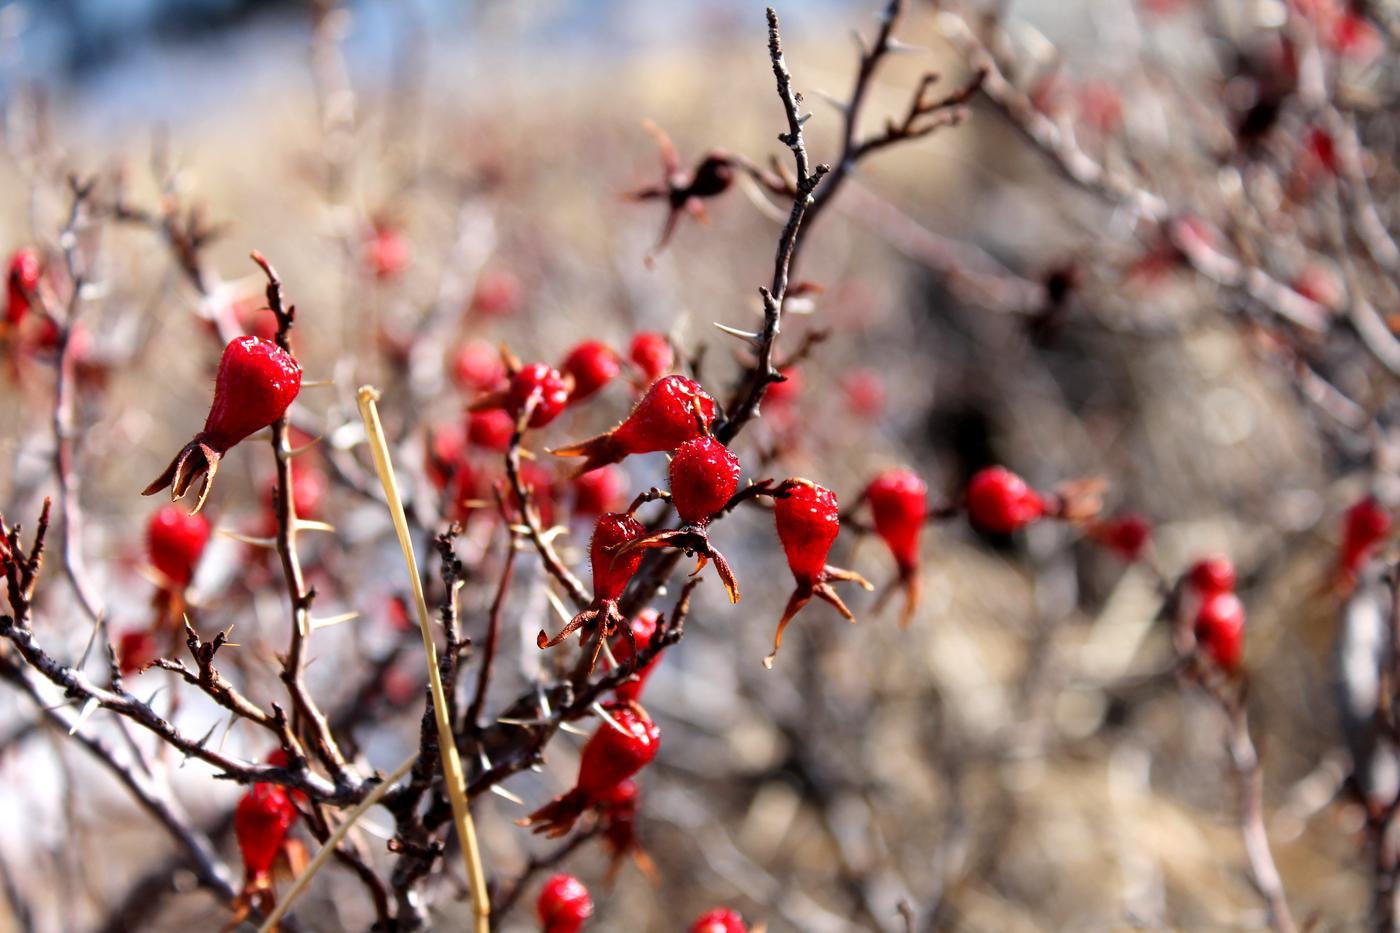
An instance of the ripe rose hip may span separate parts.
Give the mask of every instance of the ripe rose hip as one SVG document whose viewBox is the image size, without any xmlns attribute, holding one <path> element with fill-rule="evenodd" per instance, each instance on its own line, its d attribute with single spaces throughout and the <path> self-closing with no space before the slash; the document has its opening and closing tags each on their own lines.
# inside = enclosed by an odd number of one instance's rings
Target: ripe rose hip
<svg viewBox="0 0 1400 933">
<path fill-rule="evenodd" d="M 832 605 L 847 620 L 854 622 L 855 618 L 830 584 L 835 581 L 855 582 L 868 590 L 874 587 L 857 573 L 828 565 L 825 560 L 839 532 L 839 503 L 834 493 L 805 479 L 789 479 L 778 488 L 774 511 L 776 529 L 796 585 L 776 629 L 773 652 L 763 661 L 766 668 L 771 668 L 780 646 L 784 630 L 793 617 L 815 596 Z"/>
<path fill-rule="evenodd" d="M 1194 627 L 1196 640 L 1201 650 L 1223 670 L 1231 674 L 1238 670 L 1242 661 L 1245 615 L 1242 603 L 1233 592 L 1215 592 L 1205 598 L 1198 611 Z"/>
<path fill-rule="evenodd" d="M 1231 559 L 1222 555 L 1216 555 L 1197 561 L 1188 572 L 1189 583 L 1198 595 L 1205 597 L 1218 593 L 1230 592 L 1234 590 L 1236 583 L 1236 571 Z"/>
<path fill-rule="evenodd" d="M 621 782 L 602 796 L 597 805 L 598 812 L 601 820 L 603 841 L 610 857 L 610 863 L 606 878 L 610 887 L 624 859 L 630 855 L 646 875 L 653 880 L 657 880 L 654 866 L 650 858 L 642 848 L 637 835 L 636 824 L 640 808 L 640 787 L 634 780 L 629 779 Z"/>
<path fill-rule="evenodd" d="M 570 403 L 582 401 L 594 395 L 621 372 L 621 362 L 616 351 L 601 341 L 589 340 L 581 343 L 571 350 L 560 367 L 561 371 L 574 379 L 574 385 L 570 398 Z"/>
<path fill-rule="evenodd" d="M 697 918 L 690 928 L 689 933 L 748 933 L 748 929 L 739 913 L 727 908 L 714 908 Z"/>
<path fill-rule="evenodd" d="M 640 332 L 634 336 L 629 349 L 629 359 L 637 366 L 649 384 L 671 371 L 674 365 L 674 352 L 670 343 L 665 336 L 652 332 Z"/>
<path fill-rule="evenodd" d="M 473 445 L 488 451 L 503 452 L 508 449 L 516 427 L 515 418 L 508 412 L 500 408 L 481 411 L 473 411 L 468 414 L 467 437 Z"/>
<path fill-rule="evenodd" d="M 553 876 L 546 881 L 537 901 L 537 913 L 543 928 L 543 933 L 578 933 L 593 913 L 594 906 L 586 887 L 574 876 L 561 873 Z"/>
<path fill-rule="evenodd" d="M 610 704 L 606 709 L 616 726 L 603 722 L 584 746 L 575 787 L 529 816 L 522 824 L 535 827 L 534 831 L 554 837 L 566 834 L 585 810 L 595 805 L 620 783 L 631 777 L 654 759 L 659 749 L 660 735 L 658 727 L 640 707 L 632 704 Z"/>
<path fill-rule="evenodd" d="M 919 545 L 927 514 L 927 486 L 917 474 L 906 468 L 894 468 L 878 474 L 867 487 L 865 494 L 870 506 L 876 532 L 887 545 L 896 564 L 899 580 L 906 592 L 906 603 L 900 624 L 906 628 L 914 616 L 919 597 Z"/>
<path fill-rule="evenodd" d="M 448 423 L 430 429 L 426 444 L 425 471 L 431 483 L 440 492 L 449 484 L 459 464 L 465 461 L 466 445 L 466 432 L 455 423 Z"/>
<path fill-rule="evenodd" d="M 116 650 L 121 673 L 125 678 L 140 671 L 159 658 L 160 651 L 157 639 L 149 629 L 130 629 L 122 632 L 117 641 Z"/>
<path fill-rule="evenodd" d="M 649 648 L 657 631 L 659 614 L 654 608 L 641 611 L 630 623 L 630 637 L 625 633 L 612 639 L 612 652 L 619 664 L 634 669 L 638 652 Z M 615 688 L 614 695 L 617 700 L 625 702 L 639 702 L 647 680 L 661 659 L 659 652 L 641 668 L 635 668 L 633 677 Z"/>
<path fill-rule="evenodd" d="M 573 509 L 575 516 L 596 516 L 614 510 L 621 504 L 625 494 L 625 479 L 621 471 L 614 466 L 605 466 L 577 476 L 573 481 L 575 495 Z"/>
<path fill-rule="evenodd" d="M 1042 497 L 1027 485 L 1022 478 L 1001 466 L 982 469 L 972 477 L 966 492 L 967 507 L 970 520 L 974 526 L 985 532 L 1000 534 L 1009 534 L 1034 522 L 1046 514 L 1046 504 Z"/>
<path fill-rule="evenodd" d="M 551 451 L 559 457 L 586 457 L 580 473 L 619 461 L 632 454 L 674 450 L 682 444 L 707 432 L 715 417 L 715 401 L 697 383 L 683 376 L 672 374 L 654 382 L 625 420 L 609 432 L 579 443 Z"/>
<path fill-rule="evenodd" d="M 1368 559 L 1390 533 L 1392 526 L 1392 518 L 1388 509 L 1373 496 L 1367 496 L 1354 504 L 1346 513 L 1338 564 L 1340 584 L 1345 587 L 1351 585 Z"/>
<path fill-rule="evenodd" d="M 453 351 L 450 361 L 450 372 L 455 383 L 462 391 L 485 392 L 498 388 L 506 379 L 507 372 L 498 350 L 487 341 L 475 340 L 461 344 Z"/>
<path fill-rule="evenodd" d="M 235 810 L 234 827 L 247 879 L 254 882 L 268 877 L 298 815 L 296 808 L 286 789 L 279 785 L 261 782 L 255 784 L 240 800 Z"/>
<path fill-rule="evenodd" d="M 625 622 L 616 605 L 641 562 L 641 551 L 623 552 L 624 546 L 645 534 L 645 528 L 631 514 L 607 513 L 598 518 L 590 545 L 590 560 L 593 577 L 594 594 L 591 603 L 552 638 L 541 630 L 536 638 L 540 649 L 556 646 L 580 627 L 597 625 L 598 631 L 590 668 L 595 664 L 603 644 Z"/>
<path fill-rule="evenodd" d="M 274 343 L 254 337 L 241 337 L 230 342 L 224 351 L 217 374 L 213 401 L 203 429 L 181 450 L 163 473 L 142 492 L 149 496 L 171 486 L 173 501 L 183 497 L 197 478 L 205 477 L 193 512 L 198 512 L 205 502 L 221 458 L 228 450 L 248 436 L 283 417 L 301 387 L 302 369 L 293 356 Z"/>
<path fill-rule="evenodd" d="M 148 521 L 146 532 L 147 554 L 152 566 L 175 587 L 181 589 L 187 588 L 193 579 L 197 565 L 211 533 L 210 522 L 203 515 L 191 515 L 172 505 L 166 505 L 156 510 Z"/>
<path fill-rule="evenodd" d="M 7 273 L 7 305 L 5 321 L 12 327 L 20 323 L 30 309 L 29 296 L 38 290 L 42 274 L 42 265 L 37 252 L 31 248 L 26 247 L 18 250 L 10 257 Z"/>
<path fill-rule="evenodd" d="M 569 394 L 568 384 L 560 373 L 543 363 L 526 365 L 513 375 L 507 388 L 486 394 L 473 403 L 470 410 L 474 412 L 495 409 L 504 409 L 517 419 L 532 399 L 535 399 L 535 406 L 528 422 L 530 427 L 538 428 L 547 425 L 561 413 L 568 402 Z"/>
<path fill-rule="evenodd" d="M 1139 559 L 1151 541 L 1152 529 L 1151 523 L 1143 516 L 1137 513 L 1129 512 L 1090 526 L 1090 534 L 1094 539 L 1126 561 L 1133 562 Z"/>
</svg>

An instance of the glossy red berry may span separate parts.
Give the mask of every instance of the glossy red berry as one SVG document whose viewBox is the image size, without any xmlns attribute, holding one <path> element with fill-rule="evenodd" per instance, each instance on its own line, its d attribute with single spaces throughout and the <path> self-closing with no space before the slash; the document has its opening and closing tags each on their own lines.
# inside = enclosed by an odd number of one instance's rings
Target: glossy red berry
<svg viewBox="0 0 1400 933">
<path fill-rule="evenodd" d="M 129 629 L 120 634 L 115 647 L 121 674 L 125 677 L 133 675 L 160 657 L 159 641 L 149 629 Z"/>
<path fill-rule="evenodd" d="M 426 444 L 425 471 L 430 481 L 437 490 L 442 491 L 451 480 L 458 464 L 464 461 L 466 449 L 466 432 L 455 423 L 448 423 L 430 429 Z"/>
<path fill-rule="evenodd" d="M 617 550 L 623 545 L 646 534 L 645 527 L 632 516 L 620 513 L 607 513 L 598 518 L 590 545 L 590 559 L 593 577 L 595 602 L 617 601 L 640 564 L 642 553 L 638 550 L 615 559 Z"/>
<path fill-rule="evenodd" d="M 906 468 L 894 468 L 878 474 L 867 487 L 866 497 L 869 502 L 876 532 L 888 547 L 902 573 L 907 573 L 917 567 L 919 559 L 919 544 L 927 513 L 927 486 L 917 474 Z"/>
<path fill-rule="evenodd" d="M 609 465 L 585 473 L 572 480 L 575 494 L 573 509 L 576 516 L 596 516 L 616 509 L 621 505 L 626 494 L 625 477 L 617 467 Z"/>
<path fill-rule="evenodd" d="M 638 652 L 649 648 L 656 633 L 659 614 L 655 609 L 645 609 L 630 622 L 632 637 L 630 641 L 624 633 L 613 638 L 612 651 L 620 666 L 624 669 L 632 665 L 633 657 L 632 645 L 635 641 Z M 633 679 L 626 681 L 615 689 L 614 694 L 619 701 L 629 702 L 640 701 L 646 682 L 662 657 L 658 653 L 649 662 L 635 670 Z"/>
<path fill-rule="evenodd" d="M 471 392 L 486 392 L 496 389 L 506 380 L 507 372 L 498 350 L 488 342 L 479 340 L 464 342 L 453 351 L 450 361 L 450 373 L 455 383 L 461 390 Z"/>
<path fill-rule="evenodd" d="M 552 451 L 558 456 L 587 458 L 580 472 L 619 461 L 632 454 L 674 450 L 682 444 L 705 433 L 713 422 L 716 409 L 714 399 L 694 381 L 673 373 L 654 382 L 625 420 L 611 431 L 586 441 Z"/>
<path fill-rule="evenodd" d="M 690 927 L 689 933 L 748 933 L 748 928 L 739 913 L 727 908 L 715 908 L 698 917 Z"/>
<path fill-rule="evenodd" d="M 234 828 L 247 877 L 251 880 L 265 877 L 269 875 L 298 815 L 295 805 L 285 788 L 272 783 L 257 783 L 238 802 L 234 816 Z"/>
<path fill-rule="evenodd" d="M 967 506 L 970 520 L 974 526 L 985 532 L 1000 534 L 1009 534 L 1026 526 L 1043 517 L 1046 511 L 1046 503 L 1022 478 L 1001 466 L 982 469 L 972 477 L 966 492 Z"/>
<path fill-rule="evenodd" d="M 1340 553 L 1340 567 L 1345 574 L 1354 577 L 1379 543 L 1389 535 L 1392 527 L 1391 513 L 1374 496 L 1369 496 L 1354 504 L 1346 513 L 1343 537 Z"/>
<path fill-rule="evenodd" d="M 1214 592 L 1206 597 L 1202 602 L 1195 621 L 1195 636 L 1200 649 L 1222 669 L 1230 673 L 1238 670 L 1242 660 L 1245 617 L 1243 605 L 1233 592 Z"/>
<path fill-rule="evenodd" d="M 653 382 L 672 370 L 674 363 L 674 350 L 664 335 L 652 332 L 640 332 L 634 336 L 629 349 L 629 357 L 642 373 L 648 382 Z"/>
<path fill-rule="evenodd" d="M 37 291 L 42 275 L 42 265 L 37 252 L 30 248 L 21 248 L 10 257 L 7 273 L 7 297 L 6 322 L 13 326 L 19 323 L 26 315 L 30 308 L 29 295 Z"/>
<path fill-rule="evenodd" d="M 1196 593 L 1203 597 L 1218 593 L 1232 592 L 1236 585 L 1236 571 L 1231 559 L 1222 555 L 1216 555 L 1197 561 L 1188 572 L 1188 578 L 1192 587 Z"/>
<path fill-rule="evenodd" d="M 515 417 L 508 411 L 498 408 L 472 412 L 468 414 L 467 436 L 472 444 L 482 449 L 495 452 L 503 452 L 508 449 L 516 427 Z"/>
<path fill-rule="evenodd" d="M 578 933 L 593 913 L 594 905 L 586 887 L 574 876 L 561 873 L 553 876 L 546 881 L 537 900 L 537 912 L 544 933 Z"/>
<path fill-rule="evenodd" d="M 560 367 L 561 371 L 573 378 L 574 384 L 569 402 L 578 402 L 593 396 L 621 372 L 621 362 L 616 351 L 601 341 L 589 340 L 581 343 L 571 350 Z"/>
<path fill-rule="evenodd" d="M 518 417 L 531 398 L 538 398 L 528 426 L 538 428 L 547 425 L 561 413 L 568 402 L 569 394 L 567 383 L 561 373 L 542 363 L 526 365 L 512 377 L 506 399 L 506 410 Z"/>
<path fill-rule="evenodd" d="M 776 529 L 792 574 L 800 584 L 814 584 L 822 578 L 829 552 L 839 532 L 839 503 L 833 492 L 807 480 L 795 480 L 787 488 L 787 496 L 776 499 L 774 510 Z"/>
<path fill-rule="evenodd" d="M 202 515 L 190 515 L 172 505 L 166 505 L 156 510 L 148 520 L 146 532 L 147 554 L 152 566 L 175 587 L 183 589 L 191 584 L 200 558 L 211 534 L 210 522 Z"/>
<path fill-rule="evenodd" d="M 302 369 L 294 357 L 275 343 L 254 337 L 240 337 L 230 342 L 224 350 L 216 378 L 214 398 L 203 429 L 175 458 L 160 477 L 143 491 L 147 496 L 172 485 L 172 499 L 181 498 L 200 475 L 206 476 L 195 511 L 202 506 L 222 455 L 246 437 L 283 417 L 301 387 Z"/>
<path fill-rule="evenodd" d="M 721 443 L 711 436 L 704 436 L 684 442 L 677 449 L 669 467 L 670 487 L 673 504 L 682 522 L 687 525 L 704 525 L 729 502 L 737 490 L 741 471 L 739 459 Z"/>
<path fill-rule="evenodd" d="M 578 777 L 574 788 L 531 815 L 524 823 L 536 826 L 536 831 L 555 836 L 567 833 L 582 812 L 599 802 L 620 783 L 630 778 L 654 759 L 659 749 L 660 735 L 658 727 L 639 706 L 628 704 L 612 704 L 606 708 L 613 723 L 602 723 L 586 743 L 582 752 Z"/>
</svg>

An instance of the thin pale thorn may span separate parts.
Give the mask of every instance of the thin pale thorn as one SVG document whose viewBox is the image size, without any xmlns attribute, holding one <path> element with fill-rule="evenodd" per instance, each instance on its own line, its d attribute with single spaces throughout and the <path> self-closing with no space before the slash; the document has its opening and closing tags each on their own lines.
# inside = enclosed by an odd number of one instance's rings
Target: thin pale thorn
<svg viewBox="0 0 1400 933">
<path fill-rule="evenodd" d="M 756 343 L 759 337 L 757 333 L 729 326 L 718 322 L 714 322 L 714 326 L 722 332 L 745 341 L 752 343 Z"/>
<path fill-rule="evenodd" d="M 86 722 L 100 705 L 96 698 L 89 698 L 82 709 L 74 723 L 68 732 L 69 737 L 75 735 L 78 731 Z"/>
<path fill-rule="evenodd" d="M 590 733 L 586 730 L 567 722 L 561 722 L 559 725 L 560 730 L 573 735 L 582 736 L 588 736 Z"/>
<path fill-rule="evenodd" d="M 250 546 L 273 550 L 277 549 L 277 543 L 275 539 L 270 537 L 257 537 L 248 535 L 228 529 L 220 528 L 217 533 Z"/>
<path fill-rule="evenodd" d="M 299 531 L 318 531 L 330 533 L 336 533 L 336 528 L 332 525 L 324 521 L 298 519 L 295 523 L 295 528 Z"/>
<path fill-rule="evenodd" d="M 550 587 L 546 586 L 544 589 L 547 598 L 556 614 L 565 625 L 572 620 L 572 616 L 559 598 Z"/>
<path fill-rule="evenodd" d="M 621 734 L 631 736 L 631 734 L 616 721 L 599 702 L 595 701 L 589 708 L 610 726 Z"/>
<path fill-rule="evenodd" d="M 522 727 L 534 727 L 545 724 L 545 720 L 511 718 L 507 717 L 501 717 L 496 720 L 497 723 Z"/>
<path fill-rule="evenodd" d="M 521 798 L 513 793 L 498 785 L 491 785 L 489 790 L 493 793 L 513 803 L 521 806 L 525 806 L 525 801 Z"/>
<path fill-rule="evenodd" d="M 322 618 L 312 618 L 310 621 L 310 626 L 312 630 L 316 630 L 330 627 L 359 618 L 360 614 L 358 611 L 349 611 L 338 615 Z"/>
<path fill-rule="evenodd" d="M 307 381 L 303 380 L 301 384 L 301 389 L 312 388 L 320 388 L 331 387 L 335 385 L 333 379 L 324 379 L 320 380 Z"/>
</svg>

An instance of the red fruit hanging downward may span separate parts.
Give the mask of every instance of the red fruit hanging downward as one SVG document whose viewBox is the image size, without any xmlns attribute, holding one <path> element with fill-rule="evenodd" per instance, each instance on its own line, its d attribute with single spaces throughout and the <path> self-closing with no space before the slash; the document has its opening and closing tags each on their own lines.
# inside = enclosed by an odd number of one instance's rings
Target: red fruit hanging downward
<svg viewBox="0 0 1400 933">
<path fill-rule="evenodd" d="M 42 274 L 42 264 L 36 251 L 30 248 L 23 248 L 16 251 L 10 258 L 7 273 L 7 304 L 5 322 L 11 327 L 18 325 L 24 318 L 30 309 L 30 296 L 38 290 Z"/>
<path fill-rule="evenodd" d="M 539 428 L 549 424 L 562 412 L 569 399 L 569 384 L 559 372 L 542 363 L 535 363 L 523 367 L 516 372 L 506 388 L 489 393 L 477 399 L 470 407 L 470 411 L 477 412 L 502 408 L 517 419 L 532 401 L 534 406 L 528 422 L 529 427 Z"/>
<path fill-rule="evenodd" d="M 590 663 L 590 671 L 595 664 L 603 644 L 625 621 L 618 609 L 617 603 L 640 563 L 642 555 L 636 551 L 629 554 L 620 553 L 625 545 L 645 534 L 645 529 L 631 514 L 607 513 L 598 518 L 590 545 L 590 561 L 593 575 L 594 595 L 590 605 L 574 617 L 551 639 L 543 630 L 538 633 L 537 643 L 541 650 L 559 644 L 581 626 L 597 627 L 597 638 Z M 630 638 L 632 629 L 628 627 L 624 630 Z"/>
<path fill-rule="evenodd" d="M 660 735 L 658 727 L 640 707 L 634 704 L 611 704 L 606 709 L 614 724 L 603 722 L 584 746 L 575 787 L 521 821 L 521 825 L 532 826 L 535 832 L 557 837 L 566 834 L 585 810 L 596 805 L 620 783 L 631 777 L 654 759 L 659 749 Z"/>
<path fill-rule="evenodd" d="M 797 585 L 789 600 L 775 632 L 773 652 L 763 660 L 766 668 L 771 668 L 780 647 L 784 630 L 793 617 L 815 596 L 832 605 L 847 620 L 854 622 L 855 618 L 830 584 L 835 581 L 851 581 L 870 591 L 874 587 L 857 573 L 828 565 L 825 560 L 839 532 L 839 504 L 834 493 L 805 479 L 788 479 L 778 489 L 774 512 L 777 532 Z"/>
<path fill-rule="evenodd" d="M 1207 597 L 1202 603 L 1196 617 L 1194 629 L 1197 643 L 1201 651 L 1223 670 L 1231 674 L 1238 670 L 1242 661 L 1245 615 L 1242 603 L 1233 592 L 1217 592 Z"/>
<path fill-rule="evenodd" d="M 121 674 L 125 677 L 138 673 L 159 658 L 160 651 L 157 639 L 149 629 L 128 629 L 119 636 L 115 647 Z"/>
<path fill-rule="evenodd" d="M 1044 516 L 1047 510 L 1045 500 L 1020 477 L 1001 466 L 982 469 L 971 478 L 966 494 L 969 518 L 973 525 L 983 531 L 996 534 L 1009 534 L 1034 522 Z"/>
<path fill-rule="evenodd" d="M 682 523 L 682 528 L 662 531 L 631 542 L 620 551 L 625 554 L 641 549 L 674 548 L 699 558 L 692 575 L 698 574 L 709 561 L 713 562 L 732 603 L 740 601 L 738 583 L 728 562 L 710 543 L 706 529 L 712 517 L 726 506 L 737 490 L 741 470 L 738 458 L 714 437 L 704 436 L 684 442 L 677 450 L 669 466 L 671 499 Z"/>
<path fill-rule="evenodd" d="M 907 627 L 912 619 L 919 600 L 919 545 L 927 514 L 927 487 L 923 480 L 910 469 L 896 468 L 879 473 L 866 489 L 865 496 L 869 503 L 876 532 L 888 547 L 898 569 L 898 580 L 906 592 L 905 608 L 901 616 L 901 627 Z"/>
<path fill-rule="evenodd" d="M 574 876 L 561 873 L 553 876 L 546 881 L 537 900 L 537 913 L 542 926 L 542 933 L 578 933 L 593 913 L 594 906 L 587 888 Z"/>
<path fill-rule="evenodd" d="M 597 805 L 604 845 L 609 852 L 610 862 L 606 877 L 606 883 L 611 886 L 624 860 L 630 855 L 649 880 L 656 880 L 656 869 L 650 858 L 641 846 L 636 833 L 636 823 L 640 807 L 640 788 L 636 782 L 630 779 L 622 782 L 601 797 Z"/>
<path fill-rule="evenodd" d="M 674 352 L 670 343 L 664 335 L 652 332 L 640 332 L 634 336 L 629 349 L 629 358 L 641 372 L 649 384 L 671 371 L 674 365 Z"/>
<path fill-rule="evenodd" d="M 573 480 L 574 494 L 573 512 L 577 516 L 596 516 L 615 509 L 622 503 L 625 492 L 625 477 L 617 467 L 608 465 L 578 476 Z"/>
<path fill-rule="evenodd" d="M 142 492 L 151 495 L 171 486 L 173 501 L 182 498 L 198 478 L 204 478 L 193 513 L 197 513 L 205 502 L 222 456 L 244 438 L 282 418 L 301 388 L 302 369 L 293 356 L 274 343 L 254 337 L 241 337 L 230 342 L 224 350 L 217 374 L 213 401 L 203 429 L 176 456 L 162 474 Z"/>
<path fill-rule="evenodd" d="M 484 392 L 496 389 L 506 378 L 507 372 L 497 349 L 488 342 L 480 340 L 473 340 L 460 345 L 453 351 L 450 361 L 450 371 L 454 382 L 464 391 Z"/>
<path fill-rule="evenodd" d="M 503 452 L 508 449 L 516 427 L 515 417 L 501 408 L 470 412 L 468 416 L 467 436 L 472 444 L 488 451 Z"/>
<path fill-rule="evenodd" d="M 690 928 L 689 933 L 748 933 L 748 928 L 739 913 L 727 908 L 714 908 L 697 918 Z"/>
<path fill-rule="evenodd" d="M 621 372 L 621 362 L 616 351 L 601 341 L 589 340 L 581 343 L 571 350 L 560 367 L 561 371 L 574 379 L 574 386 L 569 400 L 570 404 L 582 401 L 594 395 Z"/>
<path fill-rule="evenodd" d="M 683 376 L 672 374 L 654 382 L 625 420 L 609 432 L 576 444 L 553 450 L 554 455 L 565 457 L 586 457 L 585 462 L 578 472 L 584 473 L 604 465 L 618 462 L 632 454 L 674 450 L 687 441 L 707 433 L 715 417 L 715 401 L 697 383 Z"/>
<path fill-rule="evenodd" d="M 1339 557 L 1339 568 L 1340 584 L 1345 587 L 1354 582 L 1362 567 L 1378 545 L 1389 535 L 1392 527 L 1391 513 L 1374 496 L 1368 496 L 1353 505 L 1346 513 L 1343 536 Z"/>
<path fill-rule="evenodd" d="M 659 613 L 653 609 L 645 609 L 629 624 L 630 632 L 620 637 L 614 636 L 611 650 L 620 665 L 633 671 L 632 678 L 624 682 L 614 690 L 614 695 L 620 702 L 639 702 L 647 680 L 661 659 L 660 653 L 654 656 L 642 667 L 636 667 L 637 652 L 649 648 L 657 631 Z"/>
<path fill-rule="evenodd" d="M 1196 562 L 1188 571 L 1187 578 L 1195 593 L 1202 598 L 1218 593 L 1232 592 L 1236 584 L 1236 571 L 1231 559 L 1222 555 L 1215 555 Z"/>
<path fill-rule="evenodd" d="M 287 790 L 278 784 L 256 783 L 240 800 L 235 810 L 234 827 L 247 879 L 250 885 L 267 879 L 298 815 L 296 808 Z"/>
<path fill-rule="evenodd" d="M 211 534 L 210 522 L 203 516 L 187 514 L 173 505 L 165 505 L 155 511 L 148 521 L 146 532 L 147 554 L 152 566 L 176 589 L 187 588 L 193 579 L 199 560 Z"/>
</svg>

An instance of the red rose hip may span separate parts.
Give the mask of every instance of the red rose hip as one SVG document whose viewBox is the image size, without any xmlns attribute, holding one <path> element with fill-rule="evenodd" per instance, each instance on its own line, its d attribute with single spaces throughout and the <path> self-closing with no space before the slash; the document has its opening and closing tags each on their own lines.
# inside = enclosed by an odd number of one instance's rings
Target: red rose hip
<svg viewBox="0 0 1400 933">
<path fill-rule="evenodd" d="M 587 888 L 574 876 L 561 873 L 549 878 L 541 890 L 537 903 L 537 913 L 543 928 L 543 933 L 578 933 L 593 913 L 594 906 Z"/>
<path fill-rule="evenodd" d="M 899 581 L 906 592 L 905 608 L 901 616 L 901 625 L 907 628 L 916 609 L 919 597 L 919 545 L 927 514 L 927 487 L 923 480 L 910 469 L 896 468 L 879 473 L 866 488 L 865 497 L 869 503 L 876 532 L 885 543 L 896 563 Z"/>
<path fill-rule="evenodd" d="M 175 588 L 182 589 L 187 588 L 193 579 L 197 565 L 211 533 L 210 522 L 203 515 L 190 515 L 172 505 L 165 505 L 155 511 L 148 521 L 146 532 L 147 554 L 152 566 Z"/>
<path fill-rule="evenodd" d="M 603 465 L 619 462 L 629 455 L 661 451 L 673 451 L 682 444 L 707 432 L 715 417 L 716 407 L 713 398 L 694 381 L 679 375 L 668 375 L 653 383 L 625 420 L 611 431 L 588 440 L 551 451 L 558 456 L 587 458 L 578 472 L 583 473 Z"/>
<path fill-rule="evenodd" d="M 997 466 L 981 470 L 972 477 L 966 492 L 968 514 L 973 525 L 983 531 L 996 534 L 1009 534 L 1034 522 L 1046 514 L 1046 503 L 1039 494 L 1029 487 L 1022 478 L 1002 467 Z"/>
</svg>

